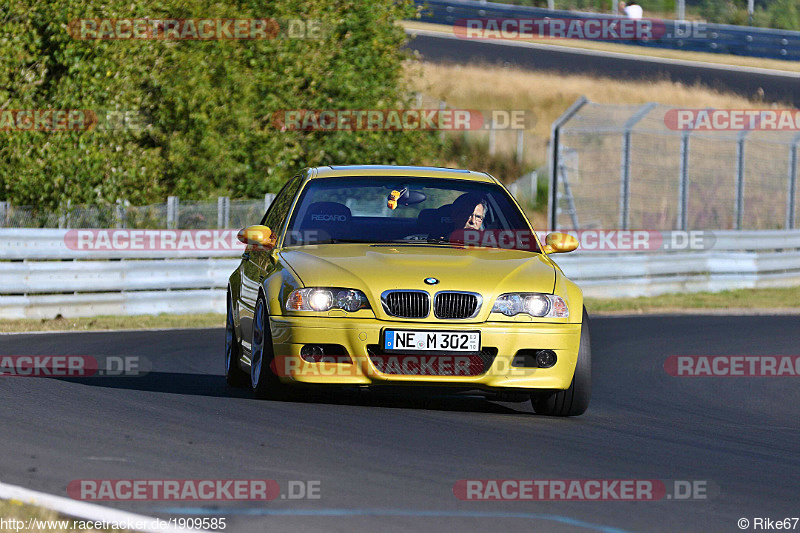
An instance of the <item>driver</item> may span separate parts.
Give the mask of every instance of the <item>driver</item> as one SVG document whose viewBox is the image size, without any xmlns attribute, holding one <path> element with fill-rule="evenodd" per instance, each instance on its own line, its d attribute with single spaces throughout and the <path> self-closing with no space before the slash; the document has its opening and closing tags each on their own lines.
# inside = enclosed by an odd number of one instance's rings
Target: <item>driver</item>
<svg viewBox="0 0 800 533">
<path fill-rule="evenodd" d="M 479 194 L 475 193 L 465 193 L 455 200 L 452 205 L 451 216 L 455 230 L 461 229 L 484 230 L 484 220 L 487 210 L 487 200 Z"/>
</svg>

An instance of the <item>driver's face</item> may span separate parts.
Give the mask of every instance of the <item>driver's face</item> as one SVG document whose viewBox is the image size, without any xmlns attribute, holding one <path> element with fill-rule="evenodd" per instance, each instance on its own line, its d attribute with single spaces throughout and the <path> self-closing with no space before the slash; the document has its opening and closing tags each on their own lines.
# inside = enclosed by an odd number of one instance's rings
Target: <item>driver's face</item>
<svg viewBox="0 0 800 533">
<path fill-rule="evenodd" d="M 484 208 L 482 204 L 477 204 L 474 208 L 472 213 L 469 216 L 463 229 L 479 229 L 482 227 L 484 216 Z"/>
</svg>

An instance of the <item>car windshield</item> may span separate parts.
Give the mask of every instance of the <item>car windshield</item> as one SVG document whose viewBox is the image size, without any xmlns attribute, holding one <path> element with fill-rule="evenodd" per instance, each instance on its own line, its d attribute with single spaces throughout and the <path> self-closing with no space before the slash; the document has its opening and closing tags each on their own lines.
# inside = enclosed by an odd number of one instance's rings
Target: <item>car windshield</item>
<svg viewBox="0 0 800 533">
<path fill-rule="evenodd" d="M 493 183 L 419 177 L 365 177 L 322 178 L 310 181 L 302 192 L 287 229 L 284 246 L 293 246 L 329 243 L 393 243 L 449 245 L 510 248 L 539 252 L 538 246 L 523 215 L 503 188 Z"/>
</svg>

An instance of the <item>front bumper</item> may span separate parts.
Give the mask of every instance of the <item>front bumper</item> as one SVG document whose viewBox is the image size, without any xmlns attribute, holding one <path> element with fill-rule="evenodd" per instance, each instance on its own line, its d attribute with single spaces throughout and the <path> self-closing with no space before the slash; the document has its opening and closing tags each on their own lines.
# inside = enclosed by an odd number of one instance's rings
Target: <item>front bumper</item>
<svg viewBox="0 0 800 533">
<path fill-rule="evenodd" d="M 491 390 L 502 389 L 565 389 L 569 387 L 574 373 L 579 345 L 581 324 L 550 323 L 504 323 L 500 322 L 468 323 L 433 323 L 366 319 L 272 316 L 270 321 L 275 357 L 274 369 L 284 383 L 359 385 L 418 385 L 422 384 L 449 385 Z M 488 368 L 478 375 L 423 375 L 381 372 L 370 357 L 376 346 L 381 346 L 383 329 L 471 331 L 480 330 L 483 348 L 496 349 L 496 353 Z M 307 362 L 299 354 L 305 344 L 333 344 L 343 346 L 353 363 Z M 516 367 L 512 365 L 515 354 L 522 349 L 551 349 L 557 354 L 557 363 L 550 368 Z"/>
</svg>

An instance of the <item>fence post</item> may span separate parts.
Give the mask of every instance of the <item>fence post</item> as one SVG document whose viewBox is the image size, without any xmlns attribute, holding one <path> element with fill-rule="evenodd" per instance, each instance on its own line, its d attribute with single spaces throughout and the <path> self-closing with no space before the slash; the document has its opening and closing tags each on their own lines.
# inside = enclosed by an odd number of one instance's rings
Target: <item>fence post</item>
<svg viewBox="0 0 800 533">
<path fill-rule="evenodd" d="M 689 184 L 688 180 L 689 162 L 689 149 L 690 130 L 686 130 L 681 136 L 679 182 L 679 191 L 677 221 L 678 229 L 686 232 L 688 224 L 688 194 Z"/>
<path fill-rule="evenodd" d="M 550 141 L 548 149 L 549 173 L 548 216 L 548 222 L 552 231 L 557 230 L 557 187 L 560 152 L 559 148 L 560 142 L 561 127 L 579 111 L 589 100 L 584 96 L 582 96 L 571 105 L 551 126 L 551 132 Z"/>
<path fill-rule="evenodd" d="M 523 154 L 524 146 L 524 130 L 517 130 L 517 141 L 516 160 L 517 164 L 521 165 L 523 161 L 524 152 Z"/>
<path fill-rule="evenodd" d="M 226 197 L 218 197 L 217 206 L 217 228 L 220 229 L 226 228 L 229 226 L 230 218 L 230 201 L 229 197 L 225 196 Z"/>
<path fill-rule="evenodd" d="M 569 174 L 567 165 L 563 157 L 559 157 L 558 179 L 563 186 L 564 190 L 564 195 L 567 201 L 567 210 L 572 224 L 572 228 L 576 229 L 580 228 L 577 212 L 577 209 L 574 200 L 574 196 L 571 190 L 571 186 L 569 182 Z M 564 148 L 562 145 L 559 149 Z M 572 154 L 576 151 L 572 150 Z"/>
<path fill-rule="evenodd" d="M 788 194 L 786 216 L 786 229 L 794 229 L 795 225 L 795 212 L 796 208 L 795 203 L 797 175 L 798 153 L 798 146 L 800 143 L 800 132 L 793 137 L 790 149 Z"/>
<path fill-rule="evenodd" d="M 268 210 L 272 202 L 274 201 L 275 195 L 274 193 L 266 193 L 265 196 L 265 212 Z"/>
<path fill-rule="evenodd" d="M 67 200 L 66 206 L 66 210 L 60 209 L 61 213 L 59 214 L 58 221 L 58 225 L 59 223 L 58 229 L 70 229 L 70 219 L 69 215 L 71 204 L 71 200 Z"/>
<path fill-rule="evenodd" d="M 9 208 L 9 202 L 3 200 L 0 204 L 0 227 L 6 227 L 7 223 Z"/>
<path fill-rule="evenodd" d="M 167 203 L 167 229 L 176 229 L 178 225 L 179 221 L 179 197 L 175 196 L 168 196 Z"/>
<path fill-rule="evenodd" d="M 114 224 L 116 228 L 120 229 L 125 227 L 125 211 L 122 200 L 118 198 L 115 203 L 114 220 Z"/>
<path fill-rule="evenodd" d="M 736 161 L 736 200 L 734 216 L 734 225 L 736 230 L 741 230 L 743 225 L 744 205 L 744 183 L 745 161 L 745 139 L 750 130 L 743 130 L 737 134 Z"/>
<path fill-rule="evenodd" d="M 620 191 L 620 229 L 626 230 L 629 229 L 630 209 L 630 178 L 631 140 L 632 128 L 652 109 L 658 104 L 652 102 L 644 105 L 637 111 L 625 122 L 624 127 L 622 149 L 622 161 Z"/>
</svg>

